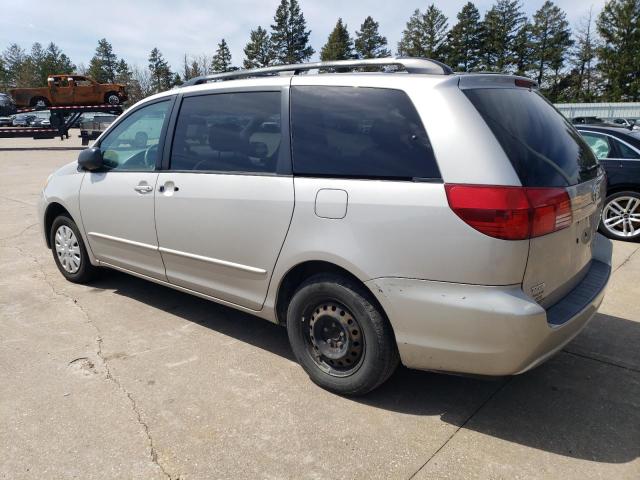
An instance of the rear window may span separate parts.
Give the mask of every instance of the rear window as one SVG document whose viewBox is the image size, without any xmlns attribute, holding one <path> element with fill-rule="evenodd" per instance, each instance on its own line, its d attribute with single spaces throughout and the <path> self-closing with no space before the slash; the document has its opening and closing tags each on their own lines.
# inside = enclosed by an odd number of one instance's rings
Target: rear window
<svg viewBox="0 0 640 480">
<path fill-rule="evenodd" d="M 417 112 L 405 92 L 398 90 L 375 88 L 307 86 L 292 87 L 291 107 L 293 166 L 295 175 L 328 176 L 352 178 L 374 178 L 408 180 L 417 179 L 439 179 L 440 175 L 429 140 Z"/>
<path fill-rule="evenodd" d="M 598 163 L 592 151 L 572 125 L 545 99 L 537 92 L 520 88 L 502 89 L 471 89 L 463 91 L 486 122 L 506 153 L 524 186 L 537 187 L 573 185 L 584 182 L 596 177 L 598 173 Z"/>
</svg>

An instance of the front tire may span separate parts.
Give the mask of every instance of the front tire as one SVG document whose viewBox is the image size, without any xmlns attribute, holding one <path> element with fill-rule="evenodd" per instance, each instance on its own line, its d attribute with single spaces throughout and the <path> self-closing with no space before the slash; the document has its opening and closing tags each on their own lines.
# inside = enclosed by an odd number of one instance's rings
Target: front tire
<svg viewBox="0 0 640 480">
<path fill-rule="evenodd" d="M 95 275 L 97 268 L 91 265 L 84 242 L 74 221 L 66 215 L 60 215 L 53 221 L 50 232 L 50 244 L 56 265 L 64 277 L 69 281 L 76 283 L 88 283 Z"/>
<path fill-rule="evenodd" d="M 640 193 L 633 191 L 623 191 L 611 195 L 606 199 L 602 213 L 601 222 L 599 228 L 601 233 L 612 239 L 629 241 L 640 239 Z"/>
<path fill-rule="evenodd" d="M 345 277 L 329 274 L 320 274 L 310 278 L 301 285 L 294 295 L 289 305 L 287 315 L 287 327 L 290 344 L 298 361 L 314 383 L 328 390 L 343 395 L 362 395 L 376 388 L 389 378 L 399 364 L 399 357 L 392 329 L 385 315 L 376 304 L 371 294 L 361 285 Z"/>
<path fill-rule="evenodd" d="M 44 108 L 50 106 L 49 102 L 46 98 L 42 97 L 33 97 L 30 102 L 30 106 L 34 108 Z"/>
</svg>

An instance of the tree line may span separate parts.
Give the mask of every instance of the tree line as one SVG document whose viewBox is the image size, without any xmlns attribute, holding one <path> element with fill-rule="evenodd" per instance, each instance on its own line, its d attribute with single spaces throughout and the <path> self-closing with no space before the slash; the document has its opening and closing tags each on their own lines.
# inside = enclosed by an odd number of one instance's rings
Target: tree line
<svg viewBox="0 0 640 480">
<path fill-rule="evenodd" d="M 408 20 L 395 50 L 397 55 L 430 58 L 449 64 L 454 70 L 468 72 L 481 71 L 514 73 L 535 79 L 552 102 L 640 101 L 640 0 L 609 0 L 596 16 L 591 9 L 572 30 L 563 10 L 550 0 L 546 0 L 530 19 L 524 12 L 520 0 L 497 0 L 483 15 L 470 0 L 451 21 L 434 3 L 424 10 L 416 9 Z M 0 88 L 5 90 L 12 86 L 44 86 L 49 73 L 74 73 L 87 74 L 99 82 L 126 83 L 132 102 L 156 92 L 171 88 L 199 75 L 236 70 L 227 41 L 223 37 L 212 55 L 185 55 L 179 69 L 174 71 L 157 47 L 152 49 L 146 66 L 131 65 L 114 53 L 112 45 L 105 39 L 101 39 L 88 66 L 75 64 L 52 41 L 46 48 L 35 42 L 28 53 L 14 42 L 0 56 Z M 248 42 L 245 46 L 242 68 L 255 68 L 308 61 L 316 53 L 309 41 L 310 31 L 298 0 L 281 0 L 269 29 L 259 26 L 250 31 Z M 393 54 L 386 38 L 380 34 L 378 22 L 368 15 L 352 37 L 346 24 L 339 18 L 319 53 L 322 61 L 387 57 Z"/>
</svg>

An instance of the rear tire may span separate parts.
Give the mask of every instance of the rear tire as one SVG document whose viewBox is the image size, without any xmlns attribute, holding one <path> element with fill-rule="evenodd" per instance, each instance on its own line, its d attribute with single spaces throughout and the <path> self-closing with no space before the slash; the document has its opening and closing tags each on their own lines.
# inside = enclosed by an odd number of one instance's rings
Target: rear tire
<svg viewBox="0 0 640 480">
<path fill-rule="evenodd" d="M 289 305 L 287 315 L 287 327 L 290 344 L 298 361 L 314 383 L 328 390 L 343 395 L 363 395 L 376 388 L 389 378 L 399 364 L 399 355 L 391 326 L 369 292 L 362 285 L 342 276 L 331 274 L 318 274 L 306 280 L 295 293 Z"/>
<path fill-rule="evenodd" d="M 111 105 L 118 105 L 122 102 L 120 102 L 120 98 L 116 92 L 110 92 L 105 95 L 105 102 Z"/>
<path fill-rule="evenodd" d="M 600 232 L 611 239 L 629 241 L 640 239 L 640 193 L 633 191 L 622 191 L 611 195 L 606 198 L 599 227 Z"/>
<path fill-rule="evenodd" d="M 66 215 L 61 215 L 53 220 L 50 232 L 50 244 L 56 265 L 61 273 L 67 280 L 76 283 L 87 283 L 94 277 L 98 269 L 91 264 L 81 235 L 74 221 Z"/>
</svg>

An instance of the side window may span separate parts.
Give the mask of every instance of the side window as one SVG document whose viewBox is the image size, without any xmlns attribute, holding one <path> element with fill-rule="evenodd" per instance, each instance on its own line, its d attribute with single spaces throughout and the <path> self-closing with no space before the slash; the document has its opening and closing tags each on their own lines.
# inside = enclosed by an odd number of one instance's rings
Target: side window
<svg viewBox="0 0 640 480">
<path fill-rule="evenodd" d="M 409 179 L 420 178 L 439 179 L 440 175 L 429 140 L 416 110 L 404 91 L 379 88 L 300 86 L 291 88 L 292 142 L 294 173 L 299 175 L 365 178 Z"/>
<path fill-rule="evenodd" d="M 582 131 L 581 133 L 583 137 L 598 159 L 604 159 L 611 158 L 613 155 L 612 149 L 606 136 L 590 132 Z"/>
<path fill-rule="evenodd" d="M 640 154 L 636 151 L 620 141 L 614 140 L 619 153 L 619 157 L 625 159 L 640 159 Z"/>
<path fill-rule="evenodd" d="M 121 121 L 100 143 L 100 148 L 106 165 L 117 171 L 151 171 L 155 169 L 156 162 L 158 155 L 158 147 L 163 126 L 168 113 L 171 102 L 167 100 L 149 105 L 136 110 Z"/>
<path fill-rule="evenodd" d="M 176 124 L 171 153 L 170 169 L 185 171 L 246 172 L 275 172 L 280 151 L 281 136 L 281 93 L 275 92 L 248 92 L 211 94 L 184 98 Z"/>
</svg>

